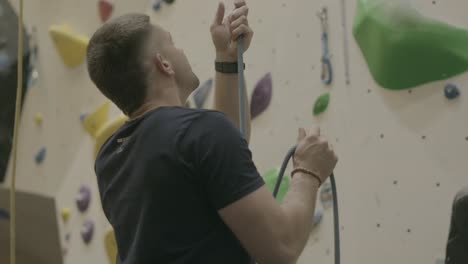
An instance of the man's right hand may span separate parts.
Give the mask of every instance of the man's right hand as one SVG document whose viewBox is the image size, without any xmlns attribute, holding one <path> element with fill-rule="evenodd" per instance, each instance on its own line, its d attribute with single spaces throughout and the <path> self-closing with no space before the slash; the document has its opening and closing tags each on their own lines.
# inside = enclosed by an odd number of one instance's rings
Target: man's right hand
<svg viewBox="0 0 468 264">
<path fill-rule="evenodd" d="M 298 134 L 298 144 L 293 159 L 294 168 L 300 167 L 311 171 L 318 176 L 321 180 L 323 182 L 331 175 L 337 163 L 338 159 L 327 140 L 324 137 L 320 136 L 320 130 L 317 128 L 308 132 L 304 129 L 300 127 Z"/>
</svg>

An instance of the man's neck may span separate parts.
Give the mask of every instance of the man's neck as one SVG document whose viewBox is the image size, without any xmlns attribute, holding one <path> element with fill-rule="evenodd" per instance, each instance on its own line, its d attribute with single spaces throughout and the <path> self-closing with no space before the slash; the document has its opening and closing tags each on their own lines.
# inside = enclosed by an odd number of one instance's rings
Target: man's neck
<svg viewBox="0 0 468 264">
<path fill-rule="evenodd" d="M 136 119 L 142 116 L 146 113 L 150 111 L 160 107 L 177 106 L 181 106 L 181 104 L 179 100 L 172 102 L 165 101 L 167 102 L 161 101 L 151 101 L 144 104 L 137 110 L 131 114 L 130 113 L 129 119 L 132 120 Z"/>
</svg>

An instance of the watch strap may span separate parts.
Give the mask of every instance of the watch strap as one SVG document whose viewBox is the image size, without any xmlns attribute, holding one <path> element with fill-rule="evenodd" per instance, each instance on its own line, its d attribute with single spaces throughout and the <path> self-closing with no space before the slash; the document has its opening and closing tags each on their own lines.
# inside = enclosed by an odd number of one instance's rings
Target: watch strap
<svg viewBox="0 0 468 264">
<path fill-rule="evenodd" d="M 229 74 L 238 73 L 238 62 L 215 62 L 215 69 L 217 72 Z M 243 66 L 245 70 L 245 62 L 243 65 Z"/>
</svg>

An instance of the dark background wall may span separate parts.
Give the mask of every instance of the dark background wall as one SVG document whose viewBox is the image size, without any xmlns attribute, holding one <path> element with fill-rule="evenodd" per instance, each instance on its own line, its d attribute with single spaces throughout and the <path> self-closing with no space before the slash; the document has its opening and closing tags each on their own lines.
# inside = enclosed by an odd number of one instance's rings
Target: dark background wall
<svg viewBox="0 0 468 264">
<path fill-rule="evenodd" d="M 0 0 L 0 52 L 6 53 L 10 60 L 10 64 L 7 68 L 0 71 L 0 182 L 4 182 L 7 166 L 11 151 L 14 120 L 14 114 L 16 97 L 17 75 L 17 50 L 18 46 L 17 39 L 18 29 L 17 15 L 7 0 Z M 24 41 L 24 50 L 23 55 L 24 75 L 23 96 L 26 91 L 26 81 L 28 70 L 29 51 L 26 30 L 23 37 Z"/>
</svg>

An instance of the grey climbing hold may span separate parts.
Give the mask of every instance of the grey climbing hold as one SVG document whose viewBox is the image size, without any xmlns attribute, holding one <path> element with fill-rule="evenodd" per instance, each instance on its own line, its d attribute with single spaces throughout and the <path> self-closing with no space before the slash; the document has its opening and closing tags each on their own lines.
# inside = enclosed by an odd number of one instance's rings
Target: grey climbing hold
<svg viewBox="0 0 468 264">
<path fill-rule="evenodd" d="M 69 241 L 71 237 L 71 234 L 70 233 L 66 233 L 65 236 L 65 241 Z"/>
<path fill-rule="evenodd" d="M 212 89 L 213 81 L 214 80 L 210 79 L 206 81 L 195 90 L 193 97 L 195 104 L 197 108 L 202 108 L 205 102 L 208 97 L 211 90 Z"/>
<path fill-rule="evenodd" d="M 266 110 L 270 104 L 272 97 L 272 77 L 271 73 L 267 73 L 256 85 L 253 92 L 251 100 L 251 119 L 255 118 Z"/>
<path fill-rule="evenodd" d="M 165 3 L 170 4 L 174 3 L 175 0 L 164 0 Z"/>
<path fill-rule="evenodd" d="M 447 84 L 444 89 L 444 93 L 446 98 L 451 100 L 456 98 L 460 95 L 460 91 L 458 87 L 456 85 L 452 84 Z"/>
<path fill-rule="evenodd" d="M 7 44 L 7 39 L 4 37 L 0 37 L 0 49 L 2 49 L 6 48 Z"/>
<path fill-rule="evenodd" d="M 46 155 L 46 148 L 44 147 L 42 147 L 37 153 L 35 157 L 35 160 L 37 164 L 41 164 L 44 160 Z"/>
<path fill-rule="evenodd" d="M 81 236 L 85 244 L 89 244 L 91 241 L 93 237 L 94 233 L 94 222 L 91 220 L 86 220 L 83 224 L 82 228 L 81 229 Z"/>
<path fill-rule="evenodd" d="M 317 208 L 314 215 L 313 221 L 313 225 L 315 226 L 319 224 L 320 224 L 321 221 L 323 217 L 323 210 L 318 208 Z"/>
<path fill-rule="evenodd" d="M 322 185 L 320 193 L 320 197 L 323 207 L 326 208 L 326 209 L 331 207 L 333 202 L 333 198 L 331 186 L 330 182 L 327 181 Z"/>
<path fill-rule="evenodd" d="M 9 211 L 7 209 L 1 208 L 0 209 L 0 220 L 4 220 L 2 219 L 8 220 L 10 218 Z"/>
<path fill-rule="evenodd" d="M 89 187 L 85 185 L 82 185 L 76 198 L 76 203 L 78 208 L 81 213 L 85 212 L 88 208 L 90 203 L 91 197 L 91 191 Z"/>
</svg>

